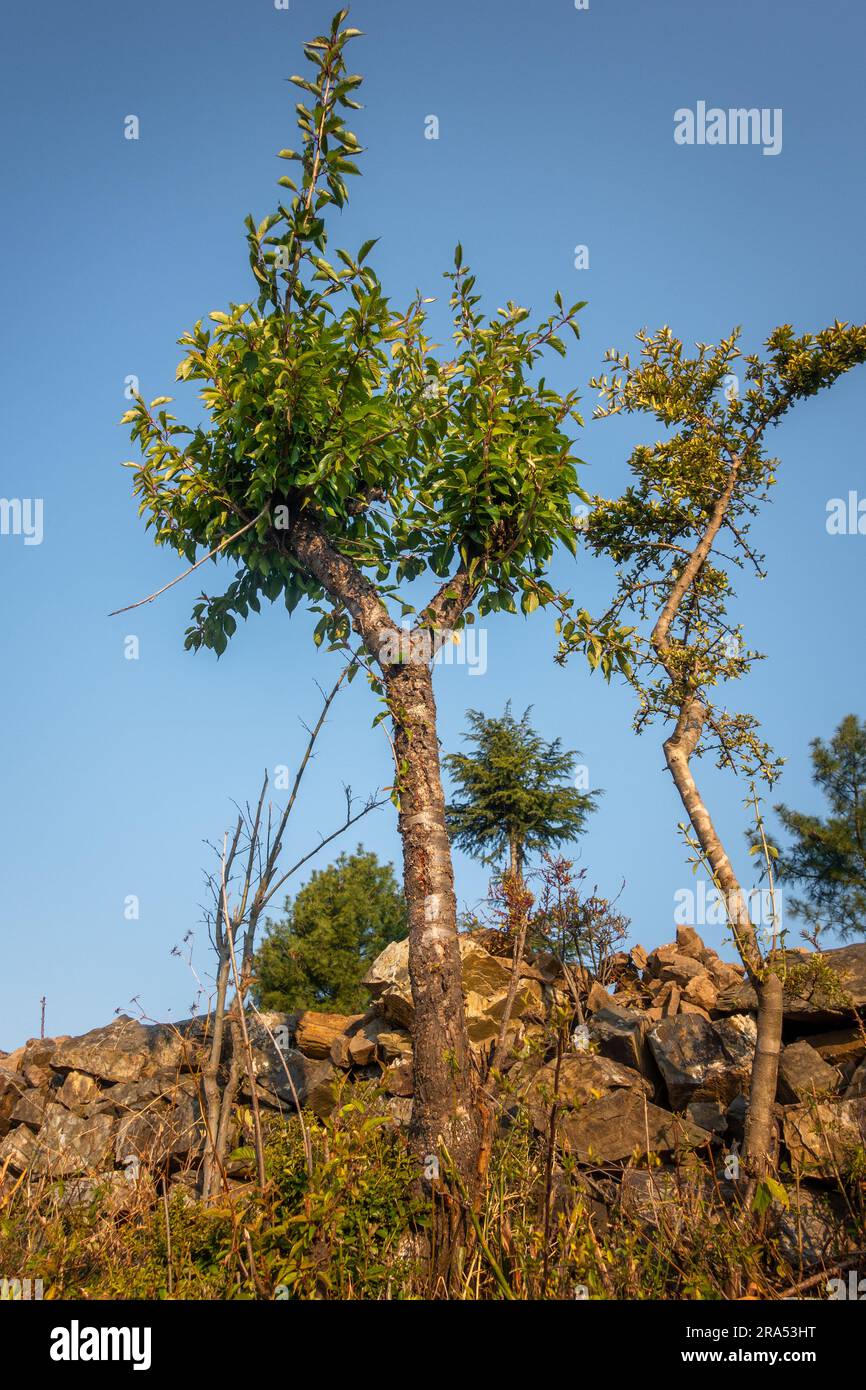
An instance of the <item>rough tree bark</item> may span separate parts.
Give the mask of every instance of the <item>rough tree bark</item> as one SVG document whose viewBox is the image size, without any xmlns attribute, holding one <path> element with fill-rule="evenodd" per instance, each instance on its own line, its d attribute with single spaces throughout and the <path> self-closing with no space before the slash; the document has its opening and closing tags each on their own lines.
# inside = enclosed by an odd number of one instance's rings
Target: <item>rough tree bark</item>
<svg viewBox="0 0 866 1390">
<path fill-rule="evenodd" d="M 443 1143 L 469 1191 L 476 1188 L 481 1126 L 470 1078 L 470 1057 L 461 984 L 461 969 L 451 851 L 446 829 L 444 796 L 441 781 L 432 676 L 427 663 L 413 662 L 386 670 L 385 683 L 392 717 L 400 799 L 399 825 L 404 855 L 404 885 L 409 917 L 409 968 L 415 1014 L 413 1029 L 415 1099 L 410 1133 L 421 1156 L 436 1155 Z"/>
<path fill-rule="evenodd" d="M 423 614 L 425 626 L 409 634 L 396 627 L 373 584 L 334 546 L 315 517 L 302 512 L 289 533 L 275 533 L 336 602 L 344 607 L 384 683 L 392 724 L 404 865 L 404 888 L 409 919 L 409 969 L 415 1013 L 413 1035 L 415 1089 L 410 1133 L 421 1163 L 444 1143 L 468 1192 L 477 1190 L 482 1120 L 476 1104 L 462 991 L 452 860 L 446 827 L 431 669 L 431 634 L 449 626 L 471 599 L 472 589 L 463 575 L 445 585 Z"/>
</svg>

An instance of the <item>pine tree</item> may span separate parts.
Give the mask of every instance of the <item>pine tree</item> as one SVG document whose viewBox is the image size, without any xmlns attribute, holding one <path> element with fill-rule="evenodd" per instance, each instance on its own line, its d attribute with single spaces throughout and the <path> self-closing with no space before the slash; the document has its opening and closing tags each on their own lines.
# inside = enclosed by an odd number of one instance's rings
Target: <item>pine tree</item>
<svg viewBox="0 0 866 1390">
<path fill-rule="evenodd" d="M 825 927 L 848 937 L 866 932 L 866 722 L 851 714 L 844 717 L 827 745 L 820 737 L 811 741 L 812 781 L 823 792 L 830 810 L 825 818 L 796 811 L 782 804 L 775 807 L 786 831 L 793 837 L 793 843 L 782 855 L 780 876 L 801 886 L 805 899 L 790 899 L 789 906 L 793 914 L 803 918 L 812 926 Z"/>
<path fill-rule="evenodd" d="M 408 926 L 405 902 L 390 864 L 381 864 L 376 855 L 359 846 L 354 854 L 341 854 L 335 863 L 315 873 L 294 899 L 286 898 L 284 920 L 270 924 L 256 959 L 256 996 L 261 1007 L 277 1010 L 316 1009 L 347 1013 L 363 1012 L 370 1000 L 360 983 L 369 965 L 390 942 L 406 937 Z"/>
<path fill-rule="evenodd" d="M 587 816 L 595 809 L 600 792 L 582 791 L 575 786 L 574 770 L 578 753 L 563 749 L 559 737 L 548 743 L 530 724 L 531 706 L 518 722 L 512 714 L 509 701 L 501 718 L 488 718 L 478 711 L 468 710 L 469 732 L 464 736 L 474 752 L 447 754 L 443 763 L 458 789 L 458 798 L 447 806 L 447 825 L 454 844 L 487 865 L 500 864 L 507 854 L 509 872 L 521 877 L 528 855 L 545 851 L 577 837 L 584 829 Z"/>
</svg>

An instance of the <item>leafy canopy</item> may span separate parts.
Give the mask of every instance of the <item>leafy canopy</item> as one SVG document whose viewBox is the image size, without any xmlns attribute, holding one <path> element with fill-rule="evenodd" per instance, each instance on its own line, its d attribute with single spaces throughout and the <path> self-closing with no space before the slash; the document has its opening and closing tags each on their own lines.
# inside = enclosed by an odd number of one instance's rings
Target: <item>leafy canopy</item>
<svg viewBox="0 0 866 1390">
<path fill-rule="evenodd" d="M 397 601 L 401 617 L 416 611 L 401 590 L 427 572 L 441 581 L 461 576 L 449 617 L 456 628 L 473 602 L 480 613 L 570 602 L 550 587 L 544 570 L 560 542 L 575 552 L 578 527 L 573 499 L 582 498 L 568 422 L 581 423 L 575 391 L 560 395 L 535 370 L 546 350 L 564 355 L 563 328 L 577 335 L 579 303 L 566 308 L 557 293 L 552 315 L 530 328 L 528 310 L 510 301 L 490 319 L 479 310 L 474 278 L 458 245 L 450 280 L 454 348 L 441 356 L 427 334 L 425 300 L 418 294 L 407 307 L 394 308 L 369 260 L 375 241 L 327 257 L 330 227 L 348 198 L 347 180 L 357 174 L 361 145 L 346 123 L 362 78 L 346 68 L 346 48 L 359 31 L 341 27 L 348 11 L 339 12 L 329 31 L 305 45 L 309 73 L 289 79 L 303 94 L 296 107 L 298 146 L 279 152 L 293 172 L 278 179 L 287 196 L 264 220 L 245 219 L 254 296 L 200 320 L 179 340 L 186 353 L 177 370 L 178 380 L 199 383 L 206 423 L 184 426 L 167 408 L 172 398 L 137 399 L 124 418 L 144 457 L 135 467 L 134 490 L 156 540 L 193 562 L 200 549 L 229 557 L 238 569 L 224 594 L 197 601 L 185 645 L 223 651 L 240 618 L 281 595 L 290 613 L 302 599 L 320 614 L 315 641 L 345 642 L 350 634 L 344 594 L 314 574 L 292 546 L 298 517 L 312 518 L 329 543 L 376 585 L 380 598 Z M 582 612 L 573 621 L 586 636 L 591 620 Z"/>
<path fill-rule="evenodd" d="M 363 1012 L 370 1000 L 360 983 L 370 964 L 390 942 L 404 938 L 408 930 L 405 902 L 390 864 L 381 864 L 375 854 L 358 847 L 354 854 L 342 854 L 333 865 L 315 873 L 294 899 L 286 898 L 284 920 L 270 924 L 256 956 L 256 997 L 263 1008 L 285 1011 L 310 1008 L 347 1013 Z"/>
<path fill-rule="evenodd" d="M 457 797 L 447 806 L 447 823 L 452 839 L 460 848 L 489 865 L 496 864 L 514 847 L 519 865 L 529 854 L 542 852 L 576 837 L 585 827 L 586 817 L 594 810 L 599 793 L 579 790 L 574 783 L 576 752 L 563 749 L 560 738 L 547 742 L 532 726 L 528 708 L 519 721 L 513 716 L 509 702 L 502 717 L 487 717 L 475 710 L 468 711 L 469 732 L 463 737 L 474 751 L 449 754 L 442 760 L 457 789 Z"/>
<path fill-rule="evenodd" d="M 763 577 L 763 559 L 750 545 L 750 525 L 776 482 L 778 460 L 766 453 L 766 434 L 798 400 L 817 394 L 866 357 L 866 327 L 837 322 L 819 333 L 797 336 L 789 325 L 780 326 L 767 339 L 764 354 L 742 355 L 737 329 L 716 346 L 699 344 L 691 357 L 669 328 L 636 334 L 641 348 L 636 359 L 611 349 L 605 359 L 613 369 L 591 381 L 602 397 L 595 416 L 638 413 L 654 416 L 666 433 L 656 444 L 635 447 L 629 461 L 633 481 L 618 500 L 596 499 L 585 529 L 590 552 L 609 554 L 618 565 L 617 592 L 601 627 L 632 617 L 638 626 L 632 641 L 632 662 L 620 662 L 640 698 L 634 726 L 640 731 L 652 719 L 675 720 L 691 701 L 700 701 L 707 712 L 697 752 L 713 750 L 720 764 L 773 778 L 778 768 L 751 715 L 732 713 L 712 701 L 716 686 L 745 674 L 760 654 L 745 647 L 741 626 L 729 616 L 734 572 L 750 565 Z M 564 628 L 560 659 L 578 644 Z"/>
</svg>

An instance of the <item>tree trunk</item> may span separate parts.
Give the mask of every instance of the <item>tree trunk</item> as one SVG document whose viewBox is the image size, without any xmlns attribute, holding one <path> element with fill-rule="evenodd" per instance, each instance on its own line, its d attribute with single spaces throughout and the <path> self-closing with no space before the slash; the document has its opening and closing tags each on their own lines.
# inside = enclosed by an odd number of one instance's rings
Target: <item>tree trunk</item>
<svg viewBox="0 0 866 1390">
<path fill-rule="evenodd" d="M 718 886 L 724 894 L 727 912 L 740 956 L 758 995 L 757 1042 L 750 1085 L 749 1110 L 743 1154 L 747 1170 L 753 1175 L 766 1172 L 770 1162 L 774 1129 L 773 1109 L 775 1098 L 782 1029 L 782 982 L 763 958 L 740 884 L 690 770 L 689 760 L 699 740 L 705 716 L 704 706 L 693 697 L 683 705 L 674 732 L 664 745 L 667 763 L 682 801 Z"/>
<path fill-rule="evenodd" d="M 411 660 L 405 664 L 387 668 L 385 678 L 389 708 L 392 716 L 400 807 L 399 823 L 404 859 L 404 887 L 409 919 L 409 970 L 413 996 L 414 1100 L 410 1137 L 429 1175 L 428 1158 L 447 1150 L 468 1193 L 477 1190 L 482 1118 L 475 1099 L 461 985 L 461 968 L 451 853 L 447 836 L 431 671 L 426 662 Z"/>
<path fill-rule="evenodd" d="M 522 881 L 522 847 L 516 835 L 512 833 L 509 837 L 509 872 L 514 879 Z"/>
<path fill-rule="evenodd" d="M 775 1129 L 773 1111 L 776 1096 L 783 1016 L 783 983 L 776 973 L 768 973 L 757 988 L 759 1005 L 757 1027 L 757 1044 L 750 1086 L 750 1100 L 745 1132 L 744 1157 L 752 1176 L 761 1176 L 772 1168 L 775 1143 Z"/>
</svg>

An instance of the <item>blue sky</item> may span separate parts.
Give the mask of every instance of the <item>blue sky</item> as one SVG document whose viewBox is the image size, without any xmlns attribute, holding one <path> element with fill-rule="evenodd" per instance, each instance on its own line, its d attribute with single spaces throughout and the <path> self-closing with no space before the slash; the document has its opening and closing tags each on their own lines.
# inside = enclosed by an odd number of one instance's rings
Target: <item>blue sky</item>
<svg viewBox="0 0 866 1390">
<path fill-rule="evenodd" d="M 281 12 L 268 0 L 155 0 L 134 10 L 97 0 L 82 9 L 50 0 L 5 15 L 2 138 L 4 148 L 2 496 L 44 499 L 43 544 L 0 535 L 4 620 L 1 1048 L 37 1033 L 43 994 L 48 1032 L 77 1032 L 107 1021 L 118 1006 L 159 1018 L 183 1017 L 196 991 L 191 969 L 170 951 L 194 928 L 193 966 L 206 977 L 210 954 L 200 922 L 207 840 L 220 838 L 237 800 L 255 794 L 264 768 L 294 763 L 332 665 L 312 648 L 310 620 L 275 608 L 239 630 L 224 658 L 183 652 L 182 637 L 201 574 L 136 613 L 108 620 L 108 611 L 147 594 L 178 573 L 171 555 L 155 550 L 130 498 L 129 441 L 119 426 L 125 377 L 137 374 L 145 397 L 174 392 L 175 339 L 200 316 L 250 294 L 242 220 L 272 207 L 279 148 L 293 141 L 292 99 L 284 78 L 301 66 L 300 42 L 323 28 L 336 5 L 294 0 Z M 563 0 L 414 3 L 358 0 L 354 64 L 366 77 L 356 130 L 368 151 L 337 241 L 348 246 L 379 235 L 374 261 L 395 301 L 442 291 L 458 238 L 492 309 L 509 297 L 546 313 L 554 290 L 585 300 L 582 341 L 550 375 L 561 388 L 588 382 L 608 345 L 627 346 L 636 329 L 668 323 L 685 339 L 713 341 L 739 323 L 751 349 L 780 321 L 815 330 L 835 318 L 865 320 L 862 67 L 866 13 L 854 0 L 735 0 L 711 6 L 688 0 L 592 0 L 586 12 Z M 862 590 L 866 537 L 826 535 L 826 501 L 863 487 L 864 372 L 861 368 L 823 398 L 797 408 L 773 438 L 784 465 L 775 502 L 754 533 L 768 560 L 768 580 L 741 579 L 739 609 L 750 642 L 769 656 L 731 698 L 755 712 L 787 765 L 779 794 L 792 805 L 812 806 L 807 742 L 863 706 Z M 558 669 L 549 618 L 491 620 L 484 677 L 457 666 L 437 673 L 443 747 L 457 747 L 467 706 L 495 713 L 532 704 L 539 727 L 580 751 L 604 800 L 577 852 L 602 892 L 622 892 L 634 936 L 648 946 L 671 938 L 674 892 L 692 881 L 675 828 L 682 812 L 663 766 L 660 729 L 634 737 L 630 691 L 604 685 L 577 663 Z M 364 682 L 341 698 L 306 784 L 287 853 L 296 858 L 339 822 L 343 781 L 362 794 L 390 780 L 388 748 Z M 673 112 L 703 100 L 710 106 L 783 109 L 783 150 L 676 145 Z M 589 488 L 614 494 L 623 484 L 635 423 L 590 423 L 578 440 Z M 724 835 L 740 849 L 743 788 L 707 766 L 701 776 Z M 593 610 L 610 594 L 610 571 L 585 559 L 558 563 L 556 577 Z M 399 860 L 393 811 L 372 815 L 357 837 L 384 857 Z M 455 873 L 462 906 L 483 896 L 486 872 L 458 854 Z M 140 117 L 140 140 L 122 138 L 126 115 Z M 574 269 L 575 245 L 589 246 L 590 269 Z M 124 920 L 124 899 L 140 898 L 139 921 Z M 140 659 L 124 659 L 124 638 L 138 636 Z M 439 140 L 424 139 L 425 117 L 439 117 Z M 182 414 L 195 411 L 192 389 L 177 395 Z"/>
</svg>

